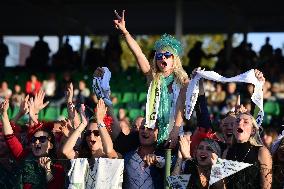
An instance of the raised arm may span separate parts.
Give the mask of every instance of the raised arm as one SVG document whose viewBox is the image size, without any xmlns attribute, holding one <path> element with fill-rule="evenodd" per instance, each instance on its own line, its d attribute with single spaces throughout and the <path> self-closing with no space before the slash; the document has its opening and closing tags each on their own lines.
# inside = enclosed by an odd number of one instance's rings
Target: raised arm
<svg viewBox="0 0 284 189">
<path fill-rule="evenodd" d="M 14 118 L 13 117 L 11 121 L 15 123 L 17 123 L 20 119 L 20 118 L 29 112 L 28 104 L 29 96 L 28 94 L 25 98 L 26 99 L 22 99 L 20 106 L 20 109 L 16 116 Z"/>
<path fill-rule="evenodd" d="M 3 127 L 3 131 L 7 145 L 11 151 L 11 152 L 16 159 L 18 160 L 22 159 L 25 155 L 25 152 L 22 145 L 14 134 L 14 132 L 11 125 L 9 121 L 8 114 L 7 112 L 9 107 L 9 101 L 7 98 L 5 101 L 0 104 L 0 114 L 2 119 Z"/>
<path fill-rule="evenodd" d="M 107 111 L 108 113 L 111 117 L 113 121 L 111 125 L 111 128 L 112 132 L 110 134 L 113 141 L 115 141 L 115 140 L 119 135 L 121 131 L 121 128 L 118 120 L 115 114 L 114 113 L 113 106 L 107 106 Z M 104 75 L 104 69 L 99 67 L 95 70 L 94 75 L 94 77 L 103 77 Z"/>
<path fill-rule="evenodd" d="M 266 80 L 262 72 L 256 69 L 254 70 L 256 78 L 261 82 L 265 83 L 265 79 Z M 260 110 L 261 109 L 257 106 L 254 106 L 254 108 L 253 115 L 256 120 L 258 114 Z"/>
<path fill-rule="evenodd" d="M 3 131 L 4 135 L 10 135 L 14 133 L 10 123 L 9 120 L 8 114 L 7 112 L 9 108 L 9 101 L 7 98 L 5 101 L 0 104 L 0 112 L 2 120 L 3 126 Z"/>
<path fill-rule="evenodd" d="M 81 113 L 82 121 L 79 125 L 73 132 L 70 137 L 69 137 L 65 143 L 62 148 L 62 152 L 68 159 L 72 159 L 77 158 L 79 154 L 73 149 L 76 144 L 76 143 L 78 139 L 79 138 L 86 127 L 87 125 L 87 121 L 84 114 L 83 115 L 84 109 L 84 107 L 82 111 L 81 109 Z"/>
<path fill-rule="evenodd" d="M 113 121 L 111 125 L 111 128 L 112 132 L 110 134 L 113 141 L 115 141 L 115 140 L 119 135 L 121 133 L 121 129 L 120 124 L 115 114 L 114 113 L 113 107 L 111 106 L 110 108 L 108 105 L 108 109 L 107 111 L 108 113 L 111 117 Z"/>
<path fill-rule="evenodd" d="M 97 119 L 98 127 L 101 139 L 103 147 L 104 154 L 105 153 L 108 157 L 109 158 L 118 158 L 118 154 L 117 153 L 114 149 L 113 147 L 113 143 L 111 138 L 108 132 L 104 123 L 103 122 L 104 117 L 106 113 L 107 109 L 105 105 L 103 100 L 101 99 L 98 101 L 96 115 Z"/>
<path fill-rule="evenodd" d="M 212 127 L 208 110 L 207 105 L 203 83 L 203 79 L 200 79 L 199 84 L 199 90 L 200 90 L 198 98 L 196 105 L 196 110 L 197 122 L 197 126 L 200 127 L 207 129 L 213 128 Z"/>
<path fill-rule="evenodd" d="M 260 163 L 260 183 L 261 189 L 270 189 L 272 185 L 272 159 L 271 155 L 269 151 L 266 147 L 262 147 L 259 149 L 258 158 L 258 159 Z"/>
<path fill-rule="evenodd" d="M 180 136 L 180 140 L 179 142 L 180 148 L 179 146 L 178 156 L 173 172 L 172 171 L 171 175 L 179 175 L 183 172 L 182 167 L 184 161 L 187 160 L 191 159 L 190 150 L 190 143 L 184 136 Z"/>
<path fill-rule="evenodd" d="M 77 112 L 74 104 L 73 103 L 73 99 L 74 93 L 73 84 L 71 83 L 69 83 L 67 87 L 66 94 L 66 100 L 68 115 L 68 119 L 71 120 L 72 123 L 75 129 L 76 128 L 79 126 L 80 122 L 80 118 L 78 112 Z"/>
<path fill-rule="evenodd" d="M 114 21 L 115 27 L 121 31 L 123 35 L 128 46 L 135 57 L 137 61 L 139 66 L 144 74 L 147 75 L 150 73 L 150 66 L 149 62 L 138 44 L 134 39 L 129 33 L 126 28 L 125 19 L 125 15 L 124 17 L 125 10 L 123 10 L 122 15 L 121 17 L 115 10 L 116 17 L 117 17 Z"/>
<path fill-rule="evenodd" d="M 41 90 L 35 95 L 34 99 L 32 98 L 27 102 L 29 107 L 30 123 L 30 125 L 33 125 L 38 123 L 38 116 L 39 112 L 49 104 L 49 101 L 48 101 L 44 103 L 44 100 L 45 94 L 43 90 Z"/>
</svg>

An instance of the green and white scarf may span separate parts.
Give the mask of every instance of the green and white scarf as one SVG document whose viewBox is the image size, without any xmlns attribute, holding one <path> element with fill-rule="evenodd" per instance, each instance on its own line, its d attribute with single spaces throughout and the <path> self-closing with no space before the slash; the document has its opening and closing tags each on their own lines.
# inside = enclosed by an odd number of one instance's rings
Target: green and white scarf
<svg viewBox="0 0 284 189">
<path fill-rule="evenodd" d="M 152 81 L 148 90 L 147 98 L 146 111 L 146 127 L 152 128 L 154 129 L 156 125 L 157 120 L 159 130 L 158 137 L 158 144 L 162 143 L 164 140 L 168 139 L 169 134 L 172 129 L 174 125 L 175 108 L 180 89 L 180 87 L 174 79 L 174 75 L 172 74 L 167 77 L 162 76 Z M 169 94 L 168 87 L 172 82 L 172 93 Z"/>
</svg>

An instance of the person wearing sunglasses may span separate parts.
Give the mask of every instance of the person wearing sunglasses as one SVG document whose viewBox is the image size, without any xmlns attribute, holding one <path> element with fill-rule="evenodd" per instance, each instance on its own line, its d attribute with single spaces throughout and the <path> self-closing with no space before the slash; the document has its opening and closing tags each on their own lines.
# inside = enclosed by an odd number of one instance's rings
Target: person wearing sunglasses
<svg viewBox="0 0 284 189">
<path fill-rule="evenodd" d="M 38 123 L 30 127 L 28 131 L 28 135 L 30 146 L 28 149 L 24 149 L 22 145 L 18 139 L 15 135 L 10 123 L 7 112 L 9 107 L 9 103 L 7 99 L 0 105 L 0 109 L 3 126 L 3 131 L 6 142 L 11 152 L 14 157 L 22 166 L 22 181 L 24 189 L 42 188 L 55 189 L 59 189 L 64 187 L 64 170 L 61 164 L 55 162 L 54 159 L 56 158 L 55 141 L 51 131 L 53 129 L 48 126 L 42 123 Z M 30 99 L 29 108 L 29 114 L 34 113 L 34 101 Z M 34 117 L 36 115 L 31 115 Z"/>
<path fill-rule="evenodd" d="M 183 51 L 181 43 L 173 37 L 165 33 L 159 40 L 155 42 L 154 48 L 155 52 L 153 63 L 149 62 L 144 54 L 138 44 L 126 29 L 125 16 L 123 10 L 121 17 L 115 10 L 116 18 L 114 22 L 116 29 L 120 30 L 124 37 L 126 42 L 136 59 L 139 66 L 143 73 L 147 78 L 149 85 L 149 95 L 150 99 L 146 100 L 151 104 L 148 109 L 146 107 L 146 115 L 148 110 L 149 111 L 148 115 L 146 117 L 146 121 L 147 127 L 155 128 L 156 124 L 159 128 L 158 139 L 158 144 L 162 144 L 167 140 L 167 144 L 163 145 L 168 147 L 168 143 L 171 141 L 170 147 L 173 147 L 177 144 L 180 125 L 175 125 L 174 121 L 176 105 L 178 97 L 181 91 L 185 94 L 185 90 L 180 89 L 188 82 L 188 78 L 187 74 L 182 67 L 181 59 L 182 51 Z M 152 111 L 152 106 L 154 106 L 157 111 Z"/>
<path fill-rule="evenodd" d="M 273 143 L 272 153 L 273 157 L 273 182 L 272 189 L 283 188 L 284 186 L 284 139 L 283 134 L 281 134 L 277 140 Z M 284 133 L 283 131 L 281 132 Z"/>
<path fill-rule="evenodd" d="M 62 149 L 62 153 L 69 159 L 82 158 L 92 158 L 90 159 L 102 157 L 109 158 L 117 158 L 121 156 L 113 149 L 113 143 L 105 124 L 103 122 L 107 109 L 102 99 L 100 99 L 97 105 L 96 120 L 94 119 L 90 120 L 88 125 L 84 112 L 84 108 L 85 109 L 84 105 L 81 105 L 81 112 L 82 121 L 80 125 L 76 128 L 67 140 Z M 80 146 L 78 151 L 74 150 L 74 146 L 75 146 L 78 139 L 83 134 L 82 142 Z"/>
</svg>

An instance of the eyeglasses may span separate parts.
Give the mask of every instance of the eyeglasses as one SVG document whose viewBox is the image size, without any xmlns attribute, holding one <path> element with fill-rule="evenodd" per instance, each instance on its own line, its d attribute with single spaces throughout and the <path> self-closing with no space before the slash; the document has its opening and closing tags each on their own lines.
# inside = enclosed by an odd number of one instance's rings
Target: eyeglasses
<svg viewBox="0 0 284 189">
<path fill-rule="evenodd" d="M 97 130 L 86 130 L 85 133 L 86 136 L 91 136 L 92 132 L 94 135 L 95 136 L 100 136 L 99 131 Z"/>
<path fill-rule="evenodd" d="M 50 138 L 46 136 L 41 136 L 37 137 L 33 136 L 31 139 L 31 143 L 35 143 L 38 139 L 40 143 L 44 143 Z"/>
<path fill-rule="evenodd" d="M 164 55 L 166 59 L 167 57 L 167 59 L 171 57 L 172 55 L 173 57 L 173 54 L 167 51 L 168 52 L 162 53 L 156 53 L 155 57 L 157 61 L 158 60 L 162 60 L 163 58 Z"/>
</svg>

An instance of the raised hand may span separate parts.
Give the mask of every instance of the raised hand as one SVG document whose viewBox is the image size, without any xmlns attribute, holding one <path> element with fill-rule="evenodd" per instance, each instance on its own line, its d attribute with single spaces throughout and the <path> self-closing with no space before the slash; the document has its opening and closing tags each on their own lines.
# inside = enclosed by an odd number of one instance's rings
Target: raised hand
<svg viewBox="0 0 284 189">
<path fill-rule="evenodd" d="M 103 77 L 104 73 L 104 69 L 100 67 L 99 67 L 95 70 L 94 75 L 94 77 Z"/>
<path fill-rule="evenodd" d="M 101 99 L 98 101 L 96 114 L 97 122 L 99 123 L 103 123 L 103 120 L 105 116 L 107 111 L 107 107 L 105 105 L 104 101 Z"/>
<path fill-rule="evenodd" d="M 240 95 L 238 95 L 237 98 L 237 102 L 235 108 L 235 114 L 244 113 L 248 112 L 247 111 L 247 109 L 241 104 L 240 103 Z"/>
<path fill-rule="evenodd" d="M 265 82 L 265 77 L 264 77 L 262 72 L 256 69 L 254 70 L 256 78 L 260 81 Z"/>
<path fill-rule="evenodd" d="M 60 126 L 59 128 L 65 137 L 68 138 L 73 130 L 74 130 L 72 126 L 72 124 L 70 120 L 69 119 L 65 119 L 65 120 L 60 121 Z"/>
<path fill-rule="evenodd" d="M 76 113 L 76 111 L 75 107 L 73 103 L 73 94 L 74 96 L 73 84 L 71 83 L 70 82 L 67 86 L 66 95 L 66 99 L 68 114 L 68 118 L 72 121 L 74 121 Z"/>
<path fill-rule="evenodd" d="M 115 28 L 120 30 L 123 34 L 127 33 L 126 27 L 125 24 L 125 19 L 124 19 L 125 17 L 124 16 L 125 10 L 122 11 L 122 15 L 121 16 L 117 13 L 116 9 L 114 12 L 116 16 L 116 19 L 114 20 Z"/>
<path fill-rule="evenodd" d="M 66 98 L 67 103 L 72 103 L 73 101 L 74 90 L 73 89 L 73 85 L 71 82 L 68 86 L 67 84 Z"/>
<path fill-rule="evenodd" d="M 28 103 L 29 99 L 29 95 L 27 95 L 24 100 L 23 98 L 20 105 L 20 108 L 19 113 L 22 115 L 24 115 L 28 113 L 29 111 Z"/>
<path fill-rule="evenodd" d="M 42 90 L 41 90 L 35 95 L 34 102 L 34 113 L 37 114 L 39 113 L 39 111 L 46 107 L 49 103 L 49 101 L 48 101 L 44 103 L 43 100 L 44 102 L 45 92 Z"/>
<path fill-rule="evenodd" d="M 205 71 L 205 67 L 204 69 L 201 69 L 201 67 L 197 67 L 199 68 L 195 68 L 190 75 L 190 78 L 193 79 L 197 73 L 197 71 Z"/>
<path fill-rule="evenodd" d="M 86 127 L 88 123 L 88 122 L 87 118 L 85 114 L 85 105 L 83 104 L 81 104 L 80 110 L 81 120 L 81 124 L 85 125 Z"/>
<path fill-rule="evenodd" d="M 35 107 L 35 103 L 33 98 L 30 98 L 28 102 L 27 102 L 29 109 L 29 115 L 31 119 L 34 123 L 37 123 L 38 121 L 38 117 L 36 111 L 37 113 L 37 109 Z"/>
<path fill-rule="evenodd" d="M 191 158 L 190 151 L 190 143 L 184 136 L 180 136 L 180 142 L 179 140 L 180 148 L 179 150 L 183 158 L 183 159 L 187 159 Z"/>
<path fill-rule="evenodd" d="M 218 156 L 216 155 L 218 154 L 212 153 L 211 158 L 211 164 L 214 165 L 217 163 Z"/>
<path fill-rule="evenodd" d="M 2 115 L 7 114 L 9 107 L 9 100 L 7 99 L 3 101 L 0 105 L 0 115 L 4 116 Z"/>
</svg>

